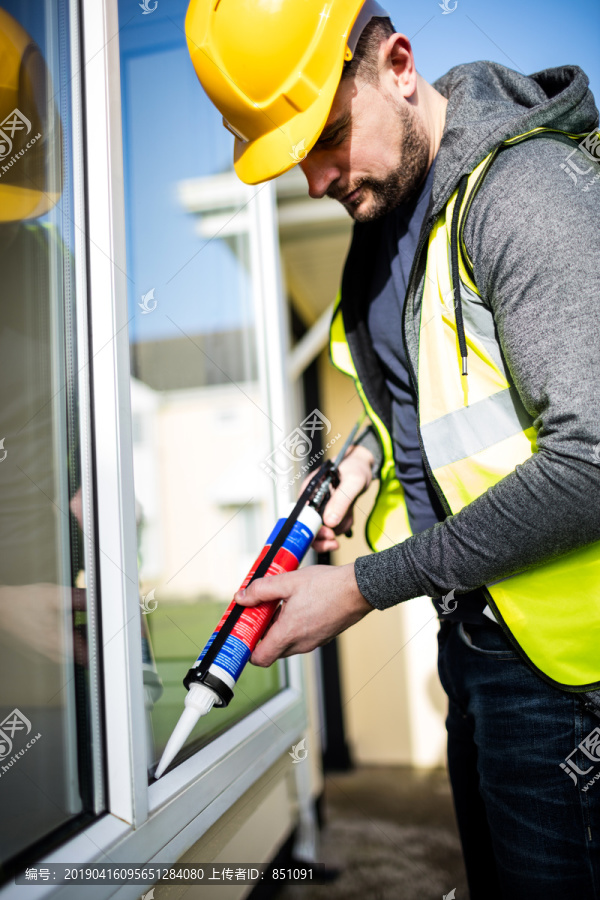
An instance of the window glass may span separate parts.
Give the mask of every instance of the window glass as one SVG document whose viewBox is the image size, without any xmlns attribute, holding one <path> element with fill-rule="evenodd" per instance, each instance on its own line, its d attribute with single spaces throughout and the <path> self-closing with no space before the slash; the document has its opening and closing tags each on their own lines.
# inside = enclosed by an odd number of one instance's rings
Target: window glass
<svg viewBox="0 0 600 900">
<path fill-rule="evenodd" d="M 270 452 L 270 422 L 257 351 L 257 330 L 261 328 L 253 286 L 252 220 L 248 194 L 232 172 L 232 139 L 199 85 L 187 51 L 184 28 L 187 3 L 176 1 L 137 15 L 129 2 L 120 2 L 120 39 L 132 379 L 131 383 L 135 487 L 138 518 L 140 601 L 148 637 L 145 667 L 146 701 L 151 721 L 149 766 L 157 762 L 183 709 L 185 694 L 182 680 L 212 632 L 273 527 L 274 487 L 260 465 Z M 216 709 L 199 722 L 188 741 L 187 752 L 250 711 L 282 687 L 280 666 L 266 670 L 248 666 L 238 683 L 232 703 L 225 709 Z"/>
<path fill-rule="evenodd" d="M 74 265 L 82 262 L 75 259 L 69 46 L 67 3 L 16 0 L 0 3 L 0 267 L 2 286 L 0 313 L 0 804 L 0 871 L 9 872 L 8 862 L 41 840 L 58 840 L 68 824 L 92 808 L 93 794 L 91 755 L 86 580 L 82 535 L 81 469 L 79 452 Z"/>
</svg>

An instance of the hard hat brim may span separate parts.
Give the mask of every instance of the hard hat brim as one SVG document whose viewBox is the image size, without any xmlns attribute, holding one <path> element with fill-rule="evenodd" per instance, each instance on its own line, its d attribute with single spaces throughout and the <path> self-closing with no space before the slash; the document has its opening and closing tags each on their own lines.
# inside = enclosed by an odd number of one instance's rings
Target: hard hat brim
<svg viewBox="0 0 600 900">
<path fill-rule="evenodd" d="M 284 126 L 275 126 L 272 130 L 253 141 L 245 142 L 236 137 L 234 145 L 234 168 L 239 178 L 246 184 L 255 185 L 272 179 L 286 172 L 303 160 L 317 141 L 327 121 L 341 77 L 344 60 L 345 45 L 341 50 L 329 77 L 316 99 L 306 111 L 297 114 Z"/>
</svg>

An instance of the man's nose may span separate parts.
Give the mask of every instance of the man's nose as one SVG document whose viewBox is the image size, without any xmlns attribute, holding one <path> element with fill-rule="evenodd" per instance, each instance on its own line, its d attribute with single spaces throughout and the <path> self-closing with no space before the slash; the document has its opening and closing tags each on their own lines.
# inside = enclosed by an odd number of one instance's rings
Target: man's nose
<svg viewBox="0 0 600 900">
<path fill-rule="evenodd" d="M 313 156 L 310 154 L 298 164 L 303 171 L 308 183 L 308 192 L 310 197 L 314 199 L 318 199 L 323 197 L 331 186 L 340 176 L 340 170 L 336 165 L 326 162 L 320 154 Z"/>
</svg>

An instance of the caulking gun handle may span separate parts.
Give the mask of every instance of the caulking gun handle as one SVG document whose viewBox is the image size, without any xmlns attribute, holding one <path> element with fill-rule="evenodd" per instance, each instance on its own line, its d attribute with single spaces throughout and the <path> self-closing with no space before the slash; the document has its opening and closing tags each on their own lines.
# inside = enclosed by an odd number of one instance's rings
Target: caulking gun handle
<svg viewBox="0 0 600 900">
<path fill-rule="evenodd" d="M 266 554 L 248 582 L 248 586 L 257 578 L 263 577 L 268 570 L 277 552 L 283 544 L 287 536 L 298 519 L 301 512 L 314 497 L 318 493 L 332 464 L 328 461 L 322 465 L 301 494 L 291 512 L 287 517 Z"/>
</svg>

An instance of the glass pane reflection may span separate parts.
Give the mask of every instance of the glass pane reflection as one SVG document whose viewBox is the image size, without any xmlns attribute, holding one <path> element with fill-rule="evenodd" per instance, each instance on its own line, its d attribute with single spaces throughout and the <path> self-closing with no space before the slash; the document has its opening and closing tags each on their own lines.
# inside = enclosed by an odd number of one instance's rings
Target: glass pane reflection
<svg viewBox="0 0 600 900">
<path fill-rule="evenodd" d="M 78 444 L 76 328 L 75 324 L 72 153 L 70 126 L 70 81 L 67 3 L 40 3 L 20 1 L 0 6 L 0 268 L 2 283 L 0 314 L 0 751 L 0 871 L 14 857 L 92 806 L 85 563 L 81 538 L 81 486 Z"/>
<path fill-rule="evenodd" d="M 146 706 L 151 718 L 149 768 L 157 762 L 182 711 L 185 692 L 182 681 L 273 527 L 273 484 L 259 466 L 270 452 L 269 423 L 258 361 L 248 199 L 230 169 L 232 145 L 219 117 L 199 87 L 186 47 L 183 25 L 187 3 L 177 1 L 166 10 L 159 5 L 151 17 L 131 17 L 130 6 L 120 2 L 120 34 L 128 260 L 135 488 L 138 513 L 140 604 L 150 640 L 145 643 Z M 228 709 L 215 710 L 194 728 L 186 747 L 210 738 L 282 688 L 279 666 L 264 670 L 247 666 Z M 147 148 L 154 142 L 157 122 L 177 123 L 162 163 Z M 199 206 L 190 199 L 198 194 Z"/>
</svg>

